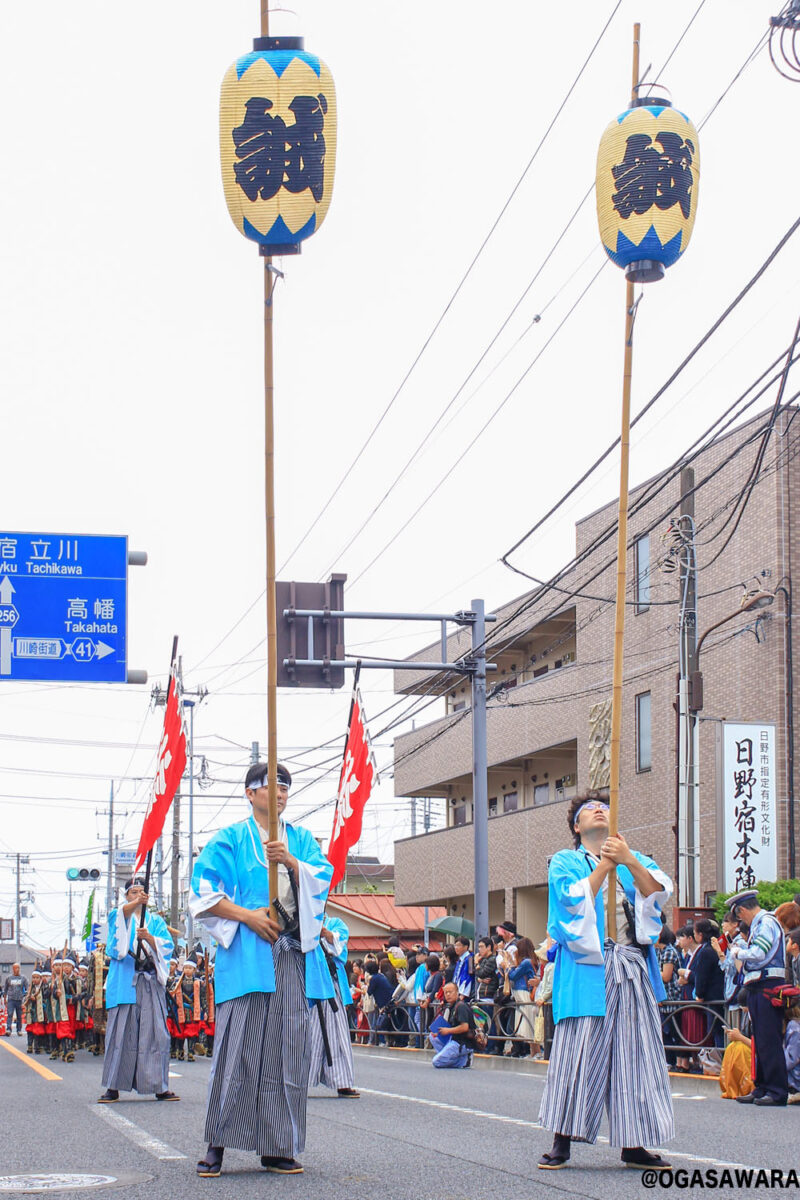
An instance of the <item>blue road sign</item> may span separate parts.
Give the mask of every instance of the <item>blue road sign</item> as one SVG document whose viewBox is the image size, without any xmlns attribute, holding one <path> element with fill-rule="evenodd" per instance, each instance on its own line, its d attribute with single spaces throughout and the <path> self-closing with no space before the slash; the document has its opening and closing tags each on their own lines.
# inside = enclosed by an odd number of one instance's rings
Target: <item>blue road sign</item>
<svg viewBox="0 0 800 1200">
<path fill-rule="evenodd" d="M 66 682 L 125 682 L 127 675 L 127 537 L 118 536 L 91 536 L 42 533 L 0 532 L 0 679 Z"/>
</svg>

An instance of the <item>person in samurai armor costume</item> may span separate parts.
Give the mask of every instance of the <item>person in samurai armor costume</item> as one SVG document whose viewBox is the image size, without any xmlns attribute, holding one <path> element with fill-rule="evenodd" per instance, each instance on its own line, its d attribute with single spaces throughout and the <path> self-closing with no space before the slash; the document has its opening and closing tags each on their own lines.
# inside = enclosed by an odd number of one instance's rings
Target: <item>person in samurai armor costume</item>
<svg viewBox="0 0 800 1200">
<path fill-rule="evenodd" d="M 187 1062 L 194 1062 L 196 1043 L 201 1031 L 202 1014 L 205 1002 L 205 989 L 198 976 L 195 961 L 189 957 L 184 964 L 182 973 L 171 987 L 171 991 L 176 1007 L 178 1032 L 176 1036 L 178 1047 L 175 1056 L 178 1060 L 183 1060 L 185 1046 Z"/>
<path fill-rule="evenodd" d="M 72 973 L 73 965 L 71 959 L 59 957 L 52 960 L 52 975 L 51 1000 L 53 1015 L 55 1042 L 50 1055 L 51 1060 L 60 1059 L 64 1062 L 73 1062 L 75 1055 L 75 984 Z"/>
<path fill-rule="evenodd" d="M 107 949 L 110 960 L 106 989 L 107 1025 L 102 1083 L 107 1088 L 98 1103 L 117 1103 L 120 1091 L 134 1090 L 143 1095 L 154 1095 L 158 1101 L 180 1099 L 168 1089 L 169 1035 L 167 1031 L 165 986 L 173 947 L 172 938 L 163 919 L 155 913 L 146 912 L 144 928 L 138 916 L 149 900 L 141 879 L 133 878 L 125 885 L 125 904 L 109 913 Z"/>
<path fill-rule="evenodd" d="M 105 1038 L 107 1015 L 105 1004 L 105 986 L 108 969 L 104 943 L 100 943 L 92 952 L 89 957 L 88 967 L 86 1007 L 88 1014 L 86 1027 L 92 1031 L 92 1038 L 90 1048 L 92 1054 L 97 1057 L 103 1055 L 105 1050 Z"/>
<path fill-rule="evenodd" d="M 37 969 L 32 972 L 30 988 L 23 1003 L 23 1013 L 25 1021 L 27 1037 L 27 1054 L 41 1054 L 45 1032 L 44 1015 L 44 1006 L 42 994 L 42 979 L 41 972 Z"/>
<path fill-rule="evenodd" d="M 338 1096 L 344 1098 L 358 1098 L 360 1094 L 354 1087 L 354 1066 L 347 1007 L 353 1000 L 344 965 L 347 961 L 347 950 L 349 931 L 346 924 L 338 918 L 326 914 L 325 925 L 321 932 L 321 944 L 332 983 L 332 995 L 325 1001 L 316 1002 L 311 1017 L 311 1054 L 310 1085 L 320 1084 L 337 1091 Z"/>
<path fill-rule="evenodd" d="M 674 1118 L 657 1002 L 666 996 L 653 947 L 662 926 L 659 912 L 672 894 L 672 883 L 651 858 L 630 849 L 624 837 L 609 835 L 609 806 L 598 792 L 591 792 L 573 799 L 566 814 L 575 847 L 558 852 L 550 862 L 548 932 L 557 944 L 552 996 L 555 1031 L 539 1116 L 540 1123 L 556 1135 L 551 1150 L 538 1160 L 540 1169 L 559 1169 L 568 1163 L 572 1141 L 595 1143 L 604 1107 L 608 1112 L 610 1145 L 620 1147 L 623 1166 L 664 1170 L 670 1166 L 661 1156 L 644 1149 L 646 1144 L 657 1145 L 674 1138 Z M 616 867 L 616 942 L 606 937 L 609 873 Z"/>
<path fill-rule="evenodd" d="M 55 1024 L 53 1012 L 53 1003 L 52 988 L 53 984 L 52 961 L 48 959 L 41 973 L 42 980 L 41 989 L 43 1012 L 44 1034 L 44 1050 L 50 1052 L 52 1058 L 57 1057 L 57 1043 L 55 1033 Z"/>
<path fill-rule="evenodd" d="M 214 963 L 206 956 L 206 968 L 203 979 L 205 992 L 205 1003 L 201 1028 L 201 1041 L 203 1045 L 203 1052 L 210 1058 L 213 1054 L 216 1015 L 215 1011 L 216 1007 L 214 985 Z"/>
<path fill-rule="evenodd" d="M 251 765 L 245 780 L 245 794 L 252 808 L 250 818 L 219 831 L 202 850 L 193 870 L 189 904 L 192 914 L 218 942 L 215 963 L 216 1004 L 214 1050 L 209 1086 L 205 1133 L 207 1152 L 196 1168 L 201 1177 L 219 1176 L 225 1147 L 255 1152 L 266 1170 L 281 1174 L 300 1174 L 303 1168 L 297 1157 L 305 1145 L 307 1096 L 310 1062 L 309 1003 L 331 995 L 331 980 L 319 944 L 332 868 L 309 830 L 283 820 L 292 776 L 282 764 L 277 764 L 279 839 L 269 841 L 269 807 L 266 764 Z M 268 863 L 278 863 L 278 896 L 274 907 L 278 922 L 269 916 Z"/>
</svg>

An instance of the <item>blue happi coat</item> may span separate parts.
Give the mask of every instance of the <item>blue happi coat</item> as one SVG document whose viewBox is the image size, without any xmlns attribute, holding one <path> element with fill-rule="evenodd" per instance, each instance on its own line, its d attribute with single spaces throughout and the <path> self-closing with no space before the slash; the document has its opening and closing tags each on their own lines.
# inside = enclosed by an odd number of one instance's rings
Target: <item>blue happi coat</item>
<svg viewBox="0 0 800 1200">
<path fill-rule="evenodd" d="M 604 1016 L 606 1010 L 604 952 L 606 921 L 603 888 L 593 897 L 588 877 L 595 868 L 583 848 L 559 851 L 551 861 L 548 874 L 549 884 L 548 934 L 558 943 L 553 984 L 553 1014 L 555 1023 L 564 1017 L 585 1016 Z M 633 851 L 634 855 L 660 885 L 661 890 L 646 898 L 637 889 L 631 873 L 624 865 L 617 868 L 618 880 L 634 909 L 637 942 L 649 945 L 646 953 L 648 972 L 657 1002 L 666 998 L 654 947 L 662 926 L 660 918 L 661 909 L 672 894 L 672 883 L 651 858 Z"/>
<path fill-rule="evenodd" d="M 126 921 L 121 907 L 109 913 L 106 951 L 110 960 L 105 992 L 107 1009 L 126 1004 L 136 1004 L 135 977 L 135 959 L 138 942 L 136 930 L 140 922 L 140 908 L 136 909 Z M 167 981 L 169 965 L 174 949 L 172 938 L 165 922 L 158 914 L 147 911 L 145 922 L 146 928 L 156 940 L 155 952 L 148 944 L 143 943 L 143 952 L 155 962 L 157 981 L 164 987 Z"/>
<path fill-rule="evenodd" d="M 219 944 L 215 962 L 215 992 L 217 1004 L 253 992 L 273 992 L 276 988 L 271 944 L 239 921 L 207 915 L 207 910 L 224 898 L 250 910 L 269 905 L 268 867 L 257 824 L 252 816 L 246 820 L 219 831 L 206 845 L 196 861 L 192 875 L 189 906 L 194 918 L 202 922 Z M 309 1000 L 325 999 L 333 995 L 332 981 L 319 942 L 326 900 L 333 869 L 312 834 L 304 828 L 284 822 L 287 849 L 298 861 L 297 897 L 301 948 L 305 956 L 306 995 Z"/>
<path fill-rule="evenodd" d="M 337 982 L 344 1005 L 352 1004 L 352 993 L 345 969 L 348 953 L 349 929 L 345 922 L 336 917 L 326 914 L 325 921 L 325 927 L 335 935 L 333 943 L 328 943 L 328 953 L 336 962 Z"/>
</svg>

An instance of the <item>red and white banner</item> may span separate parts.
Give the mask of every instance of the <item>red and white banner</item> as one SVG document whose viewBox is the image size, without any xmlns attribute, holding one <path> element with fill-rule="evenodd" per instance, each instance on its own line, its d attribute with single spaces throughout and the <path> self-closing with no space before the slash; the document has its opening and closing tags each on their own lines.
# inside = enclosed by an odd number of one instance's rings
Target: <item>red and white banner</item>
<svg viewBox="0 0 800 1200">
<path fill-rule="evenodd" d="M 331 892 L 345 874 L 348 850 L 360 840 L 364 808 L 378 779 L 377 770 L 368 734 L 361 696 L 356 685 L 353 696 L 348 733 L 341 773 L 332 833 L 327 853 L 328 860 L 332 863 L 334 870 L 330 885 Z"/>
<path fill-rule="evenodd" d="M 174 664 L 170 677 L 162 737 L 159 748 L 155 779 L 137 851 L 134 873 L 140 870 L 162 832 L 173 798 L 179 786 L 187 761 L 186 737 L 182 708 L 179 698 Z"/>
</svg>

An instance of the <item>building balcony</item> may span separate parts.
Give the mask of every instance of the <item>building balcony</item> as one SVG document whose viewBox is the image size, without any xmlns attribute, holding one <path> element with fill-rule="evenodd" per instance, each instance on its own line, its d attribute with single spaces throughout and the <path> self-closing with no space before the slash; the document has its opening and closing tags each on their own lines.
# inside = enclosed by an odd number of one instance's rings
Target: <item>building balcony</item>
<svg viewBox="0 0 800 1200">
<path fill-rule="evenodd" d="M 568 800 L 498 814 L 489 820 L 489 890 L 491 895 L 503 895 L 507 889 L 546 888 L 548 859 L 569 843 L 566 815 Z M 395 842 L 396 902 L 405 905 L 445 905 L 449 910 L 455 900 L 469 897 L 468 908 L 474 888 L 474 844 L 473 825 L 468 823 Z"/>
</svg>

